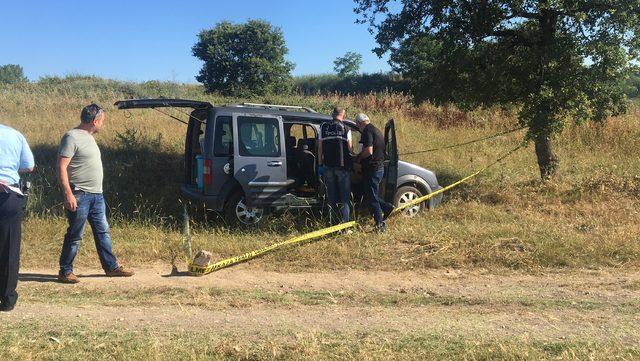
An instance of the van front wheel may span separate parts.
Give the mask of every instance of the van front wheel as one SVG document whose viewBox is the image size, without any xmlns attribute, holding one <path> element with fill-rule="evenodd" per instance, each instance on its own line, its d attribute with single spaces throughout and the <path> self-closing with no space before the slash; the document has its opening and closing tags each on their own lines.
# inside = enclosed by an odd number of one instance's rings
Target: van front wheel
<svg viewBox="0 0 640 361">
<path fill-rule="evenodd" d="M 394 199 L 394 206 L 397 208 L 405 205 L 419 198 L 423 195 L 421 191 L 415 187 L 411 186 L 404 186 L 399 188 L 396 192 Z M 419 213 L 425 207 L 425 203 L 421 203 L 407 208 L 402 212 L 404 216 L 409 217 L 413 217 Z"/>
<path fill-rule="evenodd" d="M 225 207 L 225 218 L 230 225 L 252 226 L 258 224 L 263 218 L 265 209 L 257 207 L 247 207 L 246 200 L 244 193 L 241 191 L 237 191 L 228 200 Z"/>
</svg>

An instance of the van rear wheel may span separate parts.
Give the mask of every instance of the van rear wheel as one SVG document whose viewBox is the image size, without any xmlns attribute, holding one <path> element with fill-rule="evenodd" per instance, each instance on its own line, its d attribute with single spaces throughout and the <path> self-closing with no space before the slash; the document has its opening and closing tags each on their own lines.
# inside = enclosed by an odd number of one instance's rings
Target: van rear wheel
<svg viewBox="0 0 640 361">
<path fill-rule="evenodd" d="M 403 186 L 398 189 L 394 197 L 394 206 L 397 208 L 409 203 L 423 195 L 421 191 L 415 187 L 411 186 Z M 426 206 L 423 201 L 423 203 L 418 204 L 407 208 L 402 211 L 402 214 L 407 217 L 413 217 L 422 211 Z"/>
<path fill-rule="evenodd" d="M 230 197 L 225 206 L 225 220 L 231 225 L 252 226 L 261 222 L 264 216 L 264 209 L 257 207 L 247 207 L 246 200 L 244 193 L 241 191 L 237 191 Z"/>
</svg>

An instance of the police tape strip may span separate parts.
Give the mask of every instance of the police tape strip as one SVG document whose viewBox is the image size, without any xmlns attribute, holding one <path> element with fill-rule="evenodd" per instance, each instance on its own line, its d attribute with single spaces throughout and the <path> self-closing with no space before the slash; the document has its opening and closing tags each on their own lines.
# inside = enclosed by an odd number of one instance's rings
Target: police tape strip
<svg viewBox="0 0 640 361">
<path fill-rule="evenodd" d="M 351 221 L 305 234 L 297 237 L 273 244 L 251 252 L 249 252 L 239 256 L 233 257 L 219 261 L 205 267 L 193 264 L 192 262 L 189 262 L 189 274 L 199 276 L 205 275 L 212 272 L 235 264 L 243 262 L 283 246 L 295 244 L 337 232 L 357 225 L 355 221 Z"/>
<path fill-rule="evenodd" d="M 358 223 L 352 221 L 305 234 L 300 236 L 277 243 L 246 253 L 242 255 L 225 259 L 206 266 L 195 265 L 190 259 L 188 261 L 189 275 L 202 276 L 223 268 L 246 261 L 286 245 L 292 245 L 340 231 L 354 226 Z M 447 191 L 473 178 L 482 173 L 491 167 L 499 163 L 524 146 L 524 143 L 509 151 L 492 163 L 477 171 L 447 186 L 416 199 L 402 206 L 395 209 L 392 214 L 398 213 L 405 209 L 422 203 L 437 195 Z M 189 254 L 191 250 L 189 246 L 184 245 L 185 251 L 189 248 Z"/>
<path fill-rule="evenodd" d="M 418 198 L 412 201 L 394 209 L 392 213 L 393 214 L 400 212 L 407 208 L 415 206 L 428 200 L 442 193 L 459 185 L 476 176 L 483 171 L 478 171 L 468 176 L 463 178 L 456 182 L 452 184 L 437 190 L 426 195 Z"/>
</svg>

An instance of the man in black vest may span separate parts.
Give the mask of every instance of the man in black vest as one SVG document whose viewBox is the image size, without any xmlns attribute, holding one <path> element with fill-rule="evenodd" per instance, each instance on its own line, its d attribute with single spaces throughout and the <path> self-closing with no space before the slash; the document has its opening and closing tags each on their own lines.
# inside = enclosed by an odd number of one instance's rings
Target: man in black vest
<svg viewBox="0 0 640 361">
<path fill-rule="evenodd" d="M 343 122 L 345 115 L 345 110 L 339 107 L 335 107 L 332 114 L 334 120 L 325 122 L 321 125 L 318 146 L 318 153 L 319 157 L 318 162 L 318 174 L 322 176 L 326 188 L 331 222 L 337 214 L 339 209 L 338 204 L 342 204 L 341 213 L 341 219 L 343 223 L 350 221 L 350 209 L 351 175 L 352 162 L 350 152 L 352 148 L 352 143 L 351 132 Z"/>
<path fill-rule="evenodd" d="M 365 114 L 360 113 L 356 117 L 356 124 L 361 132 L 362 151 L 356 156 L 356 161 L 362 165 L 363 179 L 363 193 L 370 212 L 373 216 L 376 224 L 376 230 L 383 232 L 387 229 L 384 221 L 393 211 L 393 206 L 379 197 L 379 185 L 384 175 L 384 168 L 383 164 L 384 158 L 385 141 L 382 134 L 370 121 L 369 117 Z"/>
</svg>

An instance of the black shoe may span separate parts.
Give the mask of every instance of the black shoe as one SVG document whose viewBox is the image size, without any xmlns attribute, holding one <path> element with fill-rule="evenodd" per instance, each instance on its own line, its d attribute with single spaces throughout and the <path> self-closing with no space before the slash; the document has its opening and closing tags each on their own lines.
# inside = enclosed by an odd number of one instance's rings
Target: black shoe
<svg viewBox="0 0 640 361">
<path fill-rule="evenodd" d="M 383 211 L 383 221 L 387 220 L 388 218 L 393 212 L 395 208 L 394 207 L 390 207 L 387 211 Z"/>
<path fill-rule="evenodd" d="M 15 307 L 15 304 L 3 303 L 1 304 L 0 305 L 0 312 L 8 312 L 12 311 Z"/>
</svg>

